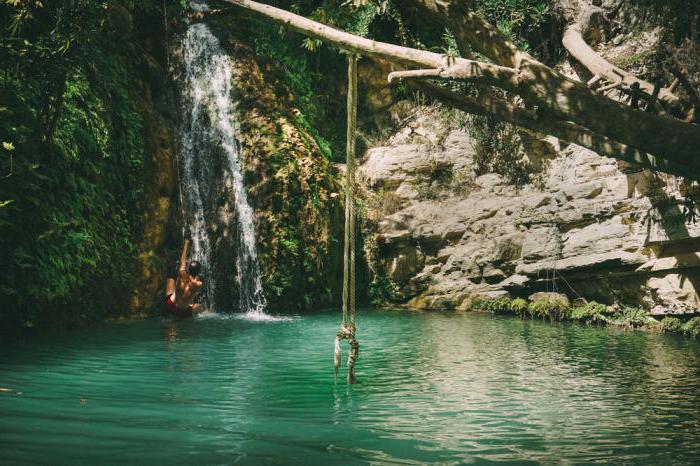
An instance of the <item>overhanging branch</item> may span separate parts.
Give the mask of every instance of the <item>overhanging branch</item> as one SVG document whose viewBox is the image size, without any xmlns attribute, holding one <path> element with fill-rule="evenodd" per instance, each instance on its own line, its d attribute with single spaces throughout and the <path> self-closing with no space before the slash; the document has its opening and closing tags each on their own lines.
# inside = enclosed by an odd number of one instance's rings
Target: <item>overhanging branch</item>
<svg viewBox="0 0 700 466">
<path fill-rule="evenodd" d="M 597 94 L 582 83 L 566 78 L 554 70 L 532 59 L 526 54 L 516 54 L 520 62 L 513 68 L 459 58 L 451 58 L 435 53 L 376 41 L 356 36 L 274 7 L 250 0 L 223 0 L 228 3 L 243 8 L 264 18 L 278 23 L 287 28 L 355 53 L 377 57 L 414 67 L 450 70 L 450 79 L 466 79 L 474 82 L 489 84 L 521 96 L 527 103 L 540 107 L 547 113 L 561 120 L 569 121 L 600 135 L 645 153 L 659 154 L 662 159 L 700 170 L 700 127 L 677 120 L 636 110 Z M 478 42 L 479 47 L 489 46 L 482 41 Z M 456 3 L 449 0 L 438 3 Z M 503 63 L 510 60 L 502 56 Z"/>
</svg>

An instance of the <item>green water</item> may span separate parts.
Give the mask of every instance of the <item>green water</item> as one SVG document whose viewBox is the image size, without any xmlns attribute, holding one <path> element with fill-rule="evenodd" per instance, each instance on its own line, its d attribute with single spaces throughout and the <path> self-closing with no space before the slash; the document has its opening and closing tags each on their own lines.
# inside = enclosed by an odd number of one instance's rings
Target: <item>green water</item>
<svg viewBox="0 0 700 466">
<path fill-rule="evenodd" d="M 101 464 L 287 464 L 310 465 L 375 464 L 545 464 L 603 462 L 614 464 L 697 464 L 700 453 L 700 342 L 641 332 L 625 332 L 476 315 L 375 311 L 362 313 L 358 321 L 361 350 L 357 386 L 334 382 L 332 367 L 333 338 L 338 324 L 338 314 L 318 313 L 283 322 L 264 322 L 214 318 L 176 323 L 160 319 L 2 341 L 0 345 L 0 386 L 15 391 L 0 394 L 0 463 Z"/>
</svg>

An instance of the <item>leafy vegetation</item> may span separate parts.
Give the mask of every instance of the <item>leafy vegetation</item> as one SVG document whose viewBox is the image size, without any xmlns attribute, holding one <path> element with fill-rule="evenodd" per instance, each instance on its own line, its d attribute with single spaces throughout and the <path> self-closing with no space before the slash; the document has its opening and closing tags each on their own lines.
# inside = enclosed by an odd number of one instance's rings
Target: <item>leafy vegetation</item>
<svg viewBox="0 0 700 466">
<path fill-rule="evenodd" d="M 592 301 L 580 306 L 576 306 L 572 308 L 569 316 L 572 320 L 591 324 L 602 325 L 610 322 L 609 316 L 612 314 L 606 305 Z"/>
<path fill-rule="evenodd" d="M 501 32 L 517 43 L 519 47 L 526 51 L 535 53 L 542 52 L 548 47 L 555 46 L 550 42 L 552 38 L 547 35 L 554 19 L 554 15 L 550 7 L 550 3 L 545 0 L 477 0 L 473 2 L 475 9 L 491 23 L 497 26 Z"/>
<path fill-rule="evenodd" d="M 137 201 L 140 193 L 143 157 L 142 122 L 134 101 L 135 76 L 133 59 L 134 48 L 118 38 L 130 33 L 130 8 L 138 8 L 143 18 L 156 11 L 160 2 L 107 3 L 93 0 L 58 2 L 12 0 L 0 3 L 0 60 L 4 64 L 0 73 L 0 200 L 0 247 L 5 274 L 0 294 L 3 303 L 0 320 L 30 326 L 39 321 L 83 321 L 124 307 L 132 267 L 133 239 L 138 229 Z"/>
<path fill-rule="evenodd" d="M 683 322 L 679 318 L 671 317 L 664 317 L 660 322 L 660 329 L 665 332 L 670 333 L 682 333 Z"/>
<path fill-rule="evenodd" d="M 569 313 L 569 306 L 566 301 L 554 298 L 535 300 L 528 305 L 528 313 L 535 318 L 554 320 L 560 321 L 568 317 Z"/>
<path fill-rule="evenodd" d="M 497 314 L 514 314 L 523 317 L 525 316 L 528 308 L 528 304 L 526 300 L 519 298 L 512 299 L 508 298 L 500 298 L 496 299 L 476 299 L 472 304 L 472 309 L 484 312 L 489 312 Z"/>
<path fill-rule="evenodd" d="M 700 338 L 700 317 L 693 317 L 685 323 L 682 327 L 682 331 L 685 335 L 697 338 Z"/>
<path fill-rule="evenodd" d="M 396 295 L 398 287 L 392 279 L 384 275 L 378 275 L 369 283 L 367 292 L 370 303 L 374 305 L 381 305 L 397 301 L 397 297 Z"/>
<path fill-rule="evenodd" d="M 344 158 L 345 136 L 345 106 L 344 79 L 337 79 L 346 73 L 346 55 L 315 40 L 286 30 L 267 22 L 258 22 L 249 31 L 256 54 L 259 58 L 269 63 L 270 68 L 280 74 L 294 97 L 294 104 L 299 110 L 310 131 L 332 159 L 339 161 Z M 356 5 L 346 2 L 341 4 L 332 0 L 313 0 L 307 1 L 279 0 L 269 3 L 326 24 L 363 36 L 383 40 L 395 41 L 398 33 L 398 16 L 389 0 L 372 0 Z M 359 109 L 362 115 L 363 108 L 361 100 Z"/>
<path fill-rule="evenodd" d="M 614 316 L 613 322 L 617 325 L 630 328 L 639 328 L 651 323 L 652 318 L 648 315 L 647 311 L 639 307 L 623 307 L 621 311 Z"/>
<path fill-rule="evenodd" d="M 694 317 L 684 323 L 679 319 L 674 317 L 666 317 L 659 322 L 650 316 L 647 311 L 639 307 L 624 307 L 620 309 L 591 301 L 581 305 L 569 306 L 565 301 L 554 298 L 536 300 L 528 303 L 525 299 L 519 298 L 513 299 L 505 297 L 494 299 L 475 299 L 469 305 L 468 310 L 554 321 L 570 321 L 598 325 L 610 325 L 630 329 L 647 328 L 669 333 L 681 333 L 688 336 L 700 338 L 700 317 Z"/>
</svg>

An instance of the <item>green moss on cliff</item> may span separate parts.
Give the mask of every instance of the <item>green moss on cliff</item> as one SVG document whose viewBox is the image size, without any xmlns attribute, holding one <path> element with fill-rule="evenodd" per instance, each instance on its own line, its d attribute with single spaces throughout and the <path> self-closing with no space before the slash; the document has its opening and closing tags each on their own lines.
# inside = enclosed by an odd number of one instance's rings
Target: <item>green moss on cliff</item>
<svg viewBox="0 0 700 466">
<path fill-rule="evenodd" d="M 234 78 L 234 89 L 240 125 L 239 132 L 249 197 L 256 213 L 256 227 L 260 264 L 266 293 L 272 307 L 286 310 L 307 309 L 330 304 L 334 299 L 340 279 L 337 275 L 340 253 L 339 245 L 341 210 L 337 175 L 329 159 L 329 155 L 310 130 L 308 123 L 294 105 L 294 101 L 285 84 L 276 73 L 263 73 L 251 49 L 230 32 L 236 29 L 223 27 L 219 29 L 237 64 Z"/>
<path fill-rule="evenodd" d="M 33 325 L 83 322 L 126 311 L 131 293 L 135 244 L 142 228 L 138 201 L 143 191 L 145 147 L 143 131 L 144 119 L 136 104 L 143 100 L 139 81 L 142 52 L 133 36 L 133 22 L 129 11 L 123 4 L 82 0 L 77 2 L 6 2 L 0 6 L 0 27 L 9 34 L 0 44 L 0 59 L 4 65 L 0 77 L 0 140 L 7 149 L 0 155 L 0 200 L 10 202 L 0 209 L 0 258 L 5 270 L 0 296 L 3 303 L 0 318 L 10 325 Z M 142 21 L 146 21 L 154 10 L 150 4 L 140 5 Z"/>
</svg>

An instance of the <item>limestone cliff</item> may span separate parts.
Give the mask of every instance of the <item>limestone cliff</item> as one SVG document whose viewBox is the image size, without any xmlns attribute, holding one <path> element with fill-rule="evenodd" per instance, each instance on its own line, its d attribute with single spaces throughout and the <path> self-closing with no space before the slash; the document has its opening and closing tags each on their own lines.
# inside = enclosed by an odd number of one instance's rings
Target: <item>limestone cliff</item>
<svg viewBox="0 0 700 466">
<path fill-rule="evenodd" d="M 402 100 L 387 110 L 393 121 L 390 137 L 374 143 L 365 156 L 361 168 L 368 206 L 365 227 L 374 286 L 369 293 L 379 301 L 401 303 L 424 309 L 468 308 L 475 297 L 527 296 L 538 291 L 558 291 L 572 298 L 592 299 L 609 304 L 642 305 L 654 314 L 693 314 L 700 305 L 700 227 L 684 216 L 686 196 L 697 196 L 698 187 L 679 178 L 657 174 L 600 156 L 586 149 L 562 143 L 555 138 L 528 133 L 515 134 L 514 150 L 523 156 L 513 155 L 508 177 L 482 170 L 488 158 L 474 134 L 469 117 L 442 108 Z M 602 55 L 643 75 L 651 68 L 648 50 L 659 50 L 661 28 L 652 28 L 633 34 L 617 26 L 597 48 Z M 558 68 L 577 79 L 589 79 L 576 63 L 563 62 Z M 512 175 L 523 174 L 527 175 L 517 181 Z"/>
<path fill-rule="evenodd" d="M 470 178 L 475 143 L 465 131 L 448 125 L 429 128 L 439 110 L 421 109 L 405 129 L 394 135 L 386 146 L 371 148 L 362 167 L 368 188 L 384 198 L 376 215 L 376 273 L 385 275 L 398 285 L 396 299 L 421 308 L 452 308 L 468 305 L 471 298 L 528 295 L 536 291 L 561 291 L 573 298 L 582 297 L 608 303 L 642 304 L 658 312 L 692 312 L 698 305 L 696 286 L 700 285 L 700 225 L 686 224 L 676 201 L 682 197 L 681 187 L 673 180 L 656 177 L 647 172 L 624 173 L 613 159 L 606 159 L 576 145 L 563 146 L 553 139 L 546 139 L 542 147 L 551 159 L 539 186 L 516 187 L 494 173 Z"/>
</svg>

